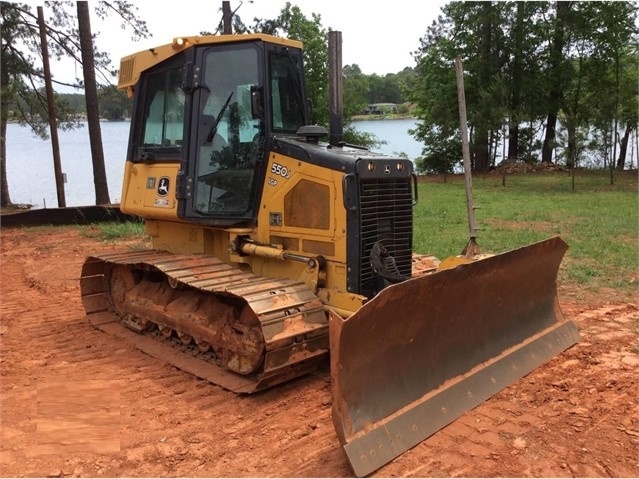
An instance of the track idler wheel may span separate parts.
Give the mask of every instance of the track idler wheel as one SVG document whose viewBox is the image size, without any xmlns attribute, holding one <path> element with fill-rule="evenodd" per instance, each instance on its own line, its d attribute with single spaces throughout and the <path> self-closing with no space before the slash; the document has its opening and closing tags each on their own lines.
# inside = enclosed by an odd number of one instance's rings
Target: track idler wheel
<svg viewBox="0 0 639 479">
<path fill-rule="evenodd" d="M 151 327 L 152 323 L 129 312 L 126 306 L 128 295 L 135 286 L 136 282 L 132 271 L 127 266 L 121 265 L 114 265 L 108 270 L 106 275 L 107 287 L 107 296 L 111 306 L 121 319 L 122 323 L 134 331 L 139 332 L 145 331 Z"/>
<path fill-rule="evenodd" d="M 135 285 L 135 281 L 132 272 L 128 267 L 121 265 L 114 265 L 107 273 L 107 291 L 110 302 L 116 313 L 124 316 L 126 313 L 125 305 L 128 293 L 132 290 Z"/>
</svg>

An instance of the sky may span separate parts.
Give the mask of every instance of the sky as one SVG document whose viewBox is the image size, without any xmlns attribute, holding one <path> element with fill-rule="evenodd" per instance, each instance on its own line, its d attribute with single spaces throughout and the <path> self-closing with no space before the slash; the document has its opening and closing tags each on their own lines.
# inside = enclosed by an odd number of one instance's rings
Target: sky
<svg viewBox="0 0 639 479">
<path fill-rule="evenodd" d="M 396 0 L 392 2 L 376 2 L 369 0 L 289 0 L 291 5 L 299 7 L 306 18 L 311 19 L 313 13 L 320 15 L 322 28 L 342 31 L 342 65 L 357 64 L 365 75 L 395 73 L 415 65 L 412 53 L 419 48 L 421 38 L 441 12 L 441 7 L 448 3 L 440 0 Z M 120 22 L 113 21 L 103 22 L 92 14 L 91 25 L 93 33 L 97 34 L 96 45 L 100 50 L 109 52 L 114 68 L 119 68 L 120 58 L 155 46 L 171 43 L 174 37 L 197 35 L 202 31 L 215 31 L 221 19 L 222 0 L 181 0 L 176 2 L 152 0 L 130 0 L 138 9 L 137 15 L 145 21 L 152 36 L 137 42 L 133 41 L 129 32 L 121 29 Z M 254 17 L 263 18 L 276 18 L 287 0 L 230 0 L 231 10 L 238 8 L 237 13 L 246 25 L 252 25 Z M 81 67 L 70 60 L 57 64 L 51 64 L 52 72 L 58 80 L 72 82 L 76 76 L 82 77 Z M 26 2 L 35 5 L 41 2 Z"/>
</svg>

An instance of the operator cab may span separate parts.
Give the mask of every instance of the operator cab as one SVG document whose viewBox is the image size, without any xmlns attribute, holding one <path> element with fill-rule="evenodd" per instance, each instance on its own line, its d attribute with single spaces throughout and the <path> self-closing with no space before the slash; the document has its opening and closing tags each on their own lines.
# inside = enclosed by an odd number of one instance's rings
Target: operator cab
<svg viewBox="0 0 639 479">
<path fill-rule="evenodd" d="M 267 142 L 272 135 L 285 136 L 294 135 L 307 121 L 301 48 L 287 44 L 271 43 L 260 35 L 217 36 L 211 43 L 196 45 L 143 72 L 135 108 L 145 108 L 141 123 L 132 129 L 131 144 L 136 146 L 129 156 L 134 161 L 180 161 L 180 170 L 177 177 L 177 213 L 179 217 L 196 223 L 219 226 L 244 225 L 254 224 L 265 175 Z"/>
</svg>

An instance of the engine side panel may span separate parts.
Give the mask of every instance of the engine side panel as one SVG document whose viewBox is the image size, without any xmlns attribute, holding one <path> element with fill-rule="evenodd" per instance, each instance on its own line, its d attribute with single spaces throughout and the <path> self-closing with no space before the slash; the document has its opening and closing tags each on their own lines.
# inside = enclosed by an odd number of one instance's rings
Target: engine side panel
<svg viewBox="0 0 639 479">
<path fill-rule="evenodd" d="M 261 242 L 278 245 L 299 255 L 311 257 L 322 256 L 327 262 L 326 288 L 345 291 L 346 257 L 346 220 L 342 202 L 342 174 L 318 165 L 298 160 L 276 152 L 270 152 L 266 178 L 258 215 L 256 239 Z M 269 275 L 269 264 L 263 263 L 260 267 L 260 274 Z"/>
</svg>

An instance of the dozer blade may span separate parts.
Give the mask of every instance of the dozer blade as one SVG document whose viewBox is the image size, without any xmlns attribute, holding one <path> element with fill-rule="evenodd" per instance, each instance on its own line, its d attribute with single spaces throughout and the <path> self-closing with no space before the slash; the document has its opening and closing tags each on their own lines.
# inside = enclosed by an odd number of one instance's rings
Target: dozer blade
<svg viewBox="0 0 639 479">
<path fill-rule="evenodd" d="M 367 475 L 390 461 L 578 341 L 580 336 L 575 325 L 563 317 L 557 301 L 556 282 L 559 266 L 567 249 L 566 243 L 558 237 L 387 287 L 347 320 L 332 316 L 330 321 L 333 421 L 340 441 L 357 476 Z"/>
</svg>

